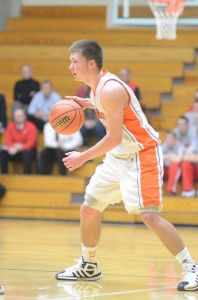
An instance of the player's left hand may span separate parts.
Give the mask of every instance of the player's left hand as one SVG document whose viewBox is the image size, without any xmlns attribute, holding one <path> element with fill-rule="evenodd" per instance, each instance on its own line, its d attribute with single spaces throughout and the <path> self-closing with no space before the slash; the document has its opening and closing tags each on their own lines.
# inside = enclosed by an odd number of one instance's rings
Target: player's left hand
<svg viewBox="0 0 198 300">
<path fill-rule="evenodd" d="M 63 162 L 66 168 L 68 168 L 69 171 L 72 171 L 82 166 L 85 162 L 82 157 L 82 154 L 79 152 L 74 151 L 66 153 L 65 152 L 66 157 L 62 159 Z"/>
</svg>

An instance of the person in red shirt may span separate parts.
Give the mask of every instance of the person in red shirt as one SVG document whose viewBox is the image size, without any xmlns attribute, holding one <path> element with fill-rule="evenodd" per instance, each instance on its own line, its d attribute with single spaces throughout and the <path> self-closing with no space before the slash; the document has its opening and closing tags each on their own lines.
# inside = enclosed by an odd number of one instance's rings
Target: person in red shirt
<svg viewBox="0 0 198 300">
<path fill-rule="evenodd" d="M 14 121 L 9 123 L 6 130 L 6 150 L 2 151 L 1 156 L 1 173 L 8 173 L 8 161 L 15 161 L 22 160 L 24 168 L 24 174 L 31 174 L 32 168 L 32 161 L 35 159 L 36 155 L 37 130 L 35 125 L 26 119 L 26 114 L 24 109 L 19 108 L 14 111 L 13 116 Z"/>
</svg>

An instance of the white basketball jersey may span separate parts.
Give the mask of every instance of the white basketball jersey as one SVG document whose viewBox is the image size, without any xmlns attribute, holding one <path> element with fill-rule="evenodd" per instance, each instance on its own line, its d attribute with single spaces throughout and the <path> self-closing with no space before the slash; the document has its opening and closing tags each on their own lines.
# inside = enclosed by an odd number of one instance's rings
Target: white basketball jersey
<svg viewBox="0 0 198 300">
<path fill-rule="evenodd" d="M 134 153 L 150 147 L 154 147 L 158 144 L 160 144 L 159 135 L 149 124 L 140 106 L 139 102 L 130 87 L 123 82 L 116 76 L 106 71 L 101 77 L 96 89 L 95 94 L 92 90 L 90 96 L 93 105 L 99 118 L 106 128 L 106 113 L 101 104 L 100 97 L 103 88 L 105 84 L 109 81 L 116 81 L 120 83 L 126 90 L 130 97 L 130 103 L 128 107 L 124 111 L 123 123 L 122 136 L 122 143 L 120 144 L 110 151 L 115 157 L 126 158 L 133 157 Z"/>
</svg>

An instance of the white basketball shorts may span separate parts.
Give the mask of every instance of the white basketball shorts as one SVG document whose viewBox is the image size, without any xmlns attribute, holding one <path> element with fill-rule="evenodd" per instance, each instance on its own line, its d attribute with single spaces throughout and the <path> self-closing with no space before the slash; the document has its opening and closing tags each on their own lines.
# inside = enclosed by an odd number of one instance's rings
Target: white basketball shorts
<svg viewBox="0 0 198 300">
<path fill-rule="evenodd" d="M 161 148 L 158 144 L 155 148 L 149 148 L 134 154 L 134 158 L 126 160 L 114 157 L 114 156 L 108 152 L 102 164 L 98 166 L 86 189 L 85 200 L 84 204 L 90 207 L 103 211 L 108 205 L 117 203 L 123 200 L 126 210 L 130 213 L 138 214 L 145 211 L 154 212 L 160 212 L 162 205 L 162 188 L 163 166 L 163 158 Z"/>
</svg>

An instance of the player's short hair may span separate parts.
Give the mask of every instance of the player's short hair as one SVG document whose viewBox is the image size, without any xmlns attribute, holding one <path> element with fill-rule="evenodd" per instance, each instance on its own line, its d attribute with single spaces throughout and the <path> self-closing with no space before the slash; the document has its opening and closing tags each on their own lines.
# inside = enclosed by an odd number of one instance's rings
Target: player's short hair
<svg viewBox="0 0 198 300">
<path fill-rule="evenodd" d="M 98 68 L 101 69 L 103 65 L 103 51 L 101 47 L 96 41 L 88 39 L 84 39 L 82 40 L 78 40 L 71 45 L 69 49 L 71 53 L 72 52 L 80 52 L 82 56 L 84 56 L 88 61 L 94 59 Z"/>
</svg>

